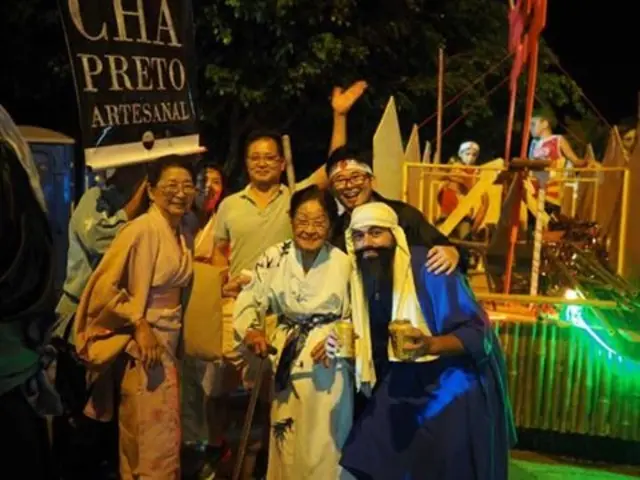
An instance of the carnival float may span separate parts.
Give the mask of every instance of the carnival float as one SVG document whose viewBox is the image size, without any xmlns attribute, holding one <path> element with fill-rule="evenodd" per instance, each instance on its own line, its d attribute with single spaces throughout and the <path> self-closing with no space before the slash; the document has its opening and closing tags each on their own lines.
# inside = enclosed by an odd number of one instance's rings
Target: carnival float
<svg viewBox="0 0 640 480">
<path fill-rule="evenodd" d="M 636 141 L 636 128 L 621 133 L 617 126 L 612 126 L 604 156 L 596 159 L 590 144 L 582 155 L 588 166 L 577 169 L 561 153 L 556 161 L 541 159 L 529 145 L 536 83 L 538 40 L 546 19 L 546 1 L 517 1 L 511 8 L 509 52 L 513 62 L 510 80 L 511 107 L 507 121 L 505 156 L 476 166 L 475 161 L 480 145 L 472 141 L 461 145 L 456 156 L 447 163 L 442 162 L 442 91 L 444 60 L 440 50 L 439 92 L 436 145 L 432 155 L 430 141 L 422 148 L 416 124 L 407 143 L 403 145 L 394 99 L 390 98 L 374 138 L 374 171 L 397 171 L 402 173 L 377 177 L 379 191 L 386 196 L 403 200 L 418 208 L 430 222 L 470 251 L 472 260 L 468 278 L 476 296 L 483 304 L 506 352 L 509 378 L 508 387 L 518 429 L 640 442 L 640 291 L 637 287 L 640 261 L 640 230 L 630 217 L 630 208 L 640 193 L 640 146 Z M 526 66 L 528 78 L 520 155 L 511 156 L 517 80 Z M 557 206 L 551 214 L 545 208 L 552 196 Z M 400 159 L 403 168 L 390 164 L 391 158 Z"/>
</svg>

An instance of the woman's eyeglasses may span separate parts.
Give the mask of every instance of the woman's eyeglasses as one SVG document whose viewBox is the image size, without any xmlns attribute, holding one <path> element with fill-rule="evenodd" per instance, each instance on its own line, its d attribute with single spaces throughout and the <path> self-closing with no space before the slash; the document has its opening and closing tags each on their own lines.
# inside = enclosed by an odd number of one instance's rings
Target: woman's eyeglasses
<svg viewBox="0 0 640 480">
<path fill-rule="evenodd" d="M 168 184 L 164 185 L 158 185 L 162 192 L 169 196 L 174 196 L 181 192 L 188 196 L 194 195 L 197 191 L 195 186 L 192 184 L 181 184 L 183 185 L 175 184 Z"/>
<path fill-rule="evenodd" d="M 294 218 L 293 223 L 294 229 L 304 229 L 323 230 L 328 227 L 328 221 L 325 219 L 311 220 Z"/>
</svg>

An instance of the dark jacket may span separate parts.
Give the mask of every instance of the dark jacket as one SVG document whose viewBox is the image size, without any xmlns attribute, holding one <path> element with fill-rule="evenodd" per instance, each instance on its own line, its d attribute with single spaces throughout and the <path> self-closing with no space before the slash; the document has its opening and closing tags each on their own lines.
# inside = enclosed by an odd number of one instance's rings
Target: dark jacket
<svg viewBox="0 0 640 480">
<path fill-rule="evenodd" d="M 372 197 L 372 201 L 380 202 L 384 203 L 393 209 L 398 216 L 399 226 L 404 230 L 409 246 L 423 246 L 429 248 L 436 246 L 448 246 L 452 245 L 449 239 L 441 233 L 438 229 L 428 222 L 420 211 L 414 207 L 402 201 L 391 200 L 384 197 L 377 192 L 373 192 Z M 346 252 L 345 234 L 350 222 L 350 213 L 344 212 L 335 223 L 332 230 L 331 239 L 331 243 L 335 246 Z M 468 252 L 464 249 L 458 247 L 460 258 L 459 266 L 462 271 L 466 271 L 468 264 Z"/>
</svg>

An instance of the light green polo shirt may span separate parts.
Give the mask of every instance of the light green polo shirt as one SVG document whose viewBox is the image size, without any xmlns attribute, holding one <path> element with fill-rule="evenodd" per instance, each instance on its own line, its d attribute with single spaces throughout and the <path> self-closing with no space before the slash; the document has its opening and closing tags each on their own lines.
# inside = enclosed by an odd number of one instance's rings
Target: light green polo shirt
<svg viewBox="0 0 640 480">
<path fill-rule="evenodd" d="M 252 270 L 261 254 L 270 247 L 291 238 L 292 232 L 289 215 L 290 201 L 291 196 L 287 187 L 281 184 L 278 192 L 264 209 L 260 209 L 249 196 L 249 185 L 242 191 L 232 195 L 223 200 L 218 209 L 214 236 L 216 241 L 226 241 L 230 243 L 231 252 L 229 273 L 231 277 L 237 275 L 244 269 Z"/>
</svg>

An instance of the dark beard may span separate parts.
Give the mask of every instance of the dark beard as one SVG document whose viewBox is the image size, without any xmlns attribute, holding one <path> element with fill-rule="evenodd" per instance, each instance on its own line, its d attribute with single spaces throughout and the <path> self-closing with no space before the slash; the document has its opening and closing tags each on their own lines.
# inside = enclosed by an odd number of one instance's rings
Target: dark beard
<svg viewBox="0 0 640 480">
<path fill-rule="evenodd" d="M 372 248 L 363 250 L 356 252 L 356 259 L 358 268 L 362 276 L 363 285 L 365 293 L 368 298 L 374 295 L 390 291 L 393 286 L 393 264 L 395 248 L 386 248 Z M 364 258 L 364 253 L 369 250 L 377 251 L 379 256 Z"/>
</svg>

